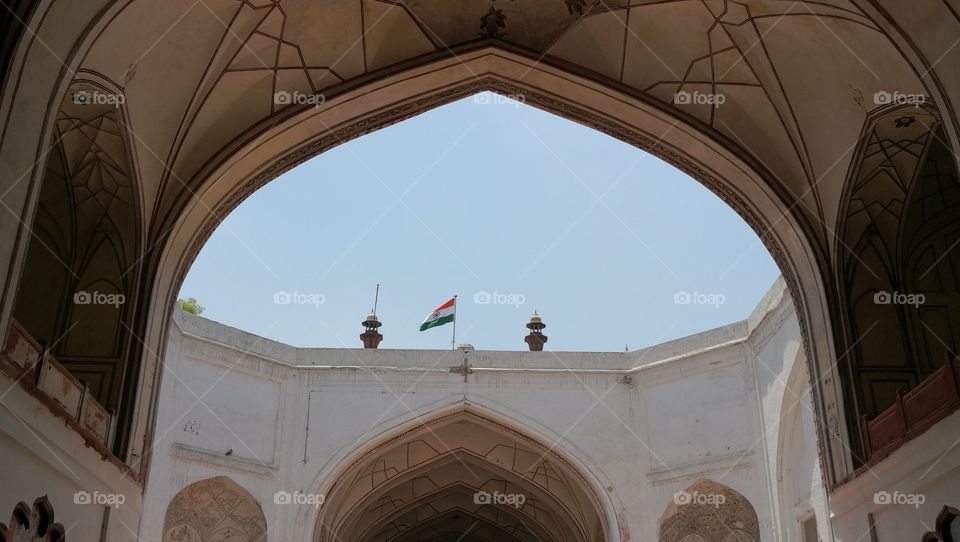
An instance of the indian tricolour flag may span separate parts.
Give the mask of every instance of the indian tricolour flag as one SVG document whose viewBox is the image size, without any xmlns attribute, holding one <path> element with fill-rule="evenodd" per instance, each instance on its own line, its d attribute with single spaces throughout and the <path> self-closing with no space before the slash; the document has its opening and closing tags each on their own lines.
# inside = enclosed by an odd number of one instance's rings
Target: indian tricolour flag
<svg viewBox="0 0 960 542">
<path fill-rule="evenodd" d="M 443 325 L 454 321 L 455 317 L 455 310 L 456 298 L 451 298 L 433 310 L 424 320 L 420 327 L 420 331 Z"/>
</svg>

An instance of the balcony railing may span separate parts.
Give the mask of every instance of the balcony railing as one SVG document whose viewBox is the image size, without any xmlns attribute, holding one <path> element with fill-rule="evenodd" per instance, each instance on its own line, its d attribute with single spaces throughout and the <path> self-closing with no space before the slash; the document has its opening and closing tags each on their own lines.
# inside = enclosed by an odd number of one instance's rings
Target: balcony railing
<svg viewBox="0 0 960 542">
<path fill-rule="evenodd" d="M 0 357 L 0 369 L 19 383 L 48 407 L 55 414 L 62 418 L 83 436 L 87 444 L 97 449 L 103 457 L 108 457 L 116 422 L 116 416 L 103 407 L 92 394 L 86 384 L 79 381 L 27 332 L 18 322 L 11 320 Z"/>
<path fill-rule="evenodd" d="M 868 466 L 882 460 L 905 443 L 921 434 L 937 422 L 960 408 L 960 357 L 950 356 L 945 364 L 907 393 L 898 394 L 896 403 L 869 421 L 864 417 L 861 421 L 865 444 Z"/>
</svg>

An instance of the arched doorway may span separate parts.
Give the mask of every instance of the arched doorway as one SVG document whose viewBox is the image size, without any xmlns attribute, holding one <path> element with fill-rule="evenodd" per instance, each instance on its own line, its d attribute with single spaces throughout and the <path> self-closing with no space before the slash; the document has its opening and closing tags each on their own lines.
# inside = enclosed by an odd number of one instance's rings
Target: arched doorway
<svg viewBox="0 0 960 542">
<path fill-rule="evenodd" d="M 514 542 L 599 542 L 618 539 L 611 529 L 606 509 L 594 486 L 578 466 L 561 456 L 557 446 L 548 446 L 508 425 L 498 422 L 473 408 L 461 408 L 411 423 L 349 458 L 324 487 L 324 504 L 318 514 L 313 541 L 332 542 L 343 540 L 390 542 L 466 539 L 480 541 L 507 540 Z"/>
</svg>

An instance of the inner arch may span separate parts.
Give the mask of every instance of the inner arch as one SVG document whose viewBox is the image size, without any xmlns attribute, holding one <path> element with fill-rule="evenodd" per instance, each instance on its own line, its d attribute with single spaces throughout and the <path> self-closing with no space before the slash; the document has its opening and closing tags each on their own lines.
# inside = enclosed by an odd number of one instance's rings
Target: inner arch
<svg viewBox="0 0 960 542">
<path fill-rule="evenodd" d="M 502 540 L 514 542 L 580 542 L 609 540 L 608 526 L 601 502 L 583 472 L 551 447 L 468 408 L 414 424 L 409 430 L 367 449 L 346 465 L 329 485 L 315 528 L 314 542 L 353 540 L 360 542 L 417 542 L 468 539 L 487 542 Z"/>
</svg>

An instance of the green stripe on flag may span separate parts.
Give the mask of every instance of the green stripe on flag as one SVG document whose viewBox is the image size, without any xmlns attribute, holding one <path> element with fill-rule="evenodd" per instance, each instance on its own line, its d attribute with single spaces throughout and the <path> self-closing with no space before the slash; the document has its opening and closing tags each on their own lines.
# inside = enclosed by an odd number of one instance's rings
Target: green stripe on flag
<svg viewBox="0 0 960 542">
<path fill-rule="evenodd" d="M 420 326 L 420 332 L 431 328 L 436 327 L 452 322 L 454 319 L 454 315 L 450 314 L 424 323 Z"/>
</svg>

